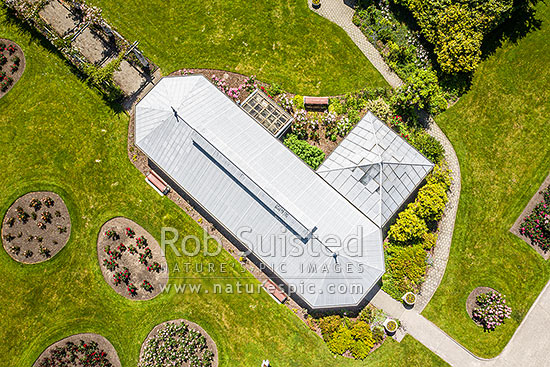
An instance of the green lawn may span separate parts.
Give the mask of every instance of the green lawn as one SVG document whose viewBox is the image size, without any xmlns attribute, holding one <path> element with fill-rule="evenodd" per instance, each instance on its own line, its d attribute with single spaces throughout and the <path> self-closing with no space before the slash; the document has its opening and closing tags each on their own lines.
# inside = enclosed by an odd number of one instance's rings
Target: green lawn
<svg viewBox="0 0 550 367">
<path fill-rule="evenodd" d="M 142 50 L 167 73 L 183 68 L 208 68 L 234 71 L 248 75 L 255 74 L 260 80 L 278 83 L 288 90 L 298 94 L 327 95 L 341 94 L 361 88 L 387 86 L 385 81 L 341 28 L 309 10 L 306 0 L 270 0 L 258 1 L 236 0 L 227 1 L 177 0 L 131 0 L 125 1 L 103 0 L 91 1 L 103 9 L 103 15 L 130 41 L 139 40 Z"/>
<path fill-rule="evenodd" d="M 549 266 L 536 252 L 508 231 L 550 170 L 550 71 L 548 67 L 550 63 L 550 8 L 541 1 L 537 7 L 536 18 L 542 21 L 542 28 L 529 34 L 514 44 L 507 42 L 485 61 L 476 72 L 472 89 L 454 106 L 436 120 L 452 142 L 459 158 L 462 174 L 462 191 L 449 262 L 445 276 L 435 296 L 423 314 L 473 352 L 484 357 L 493 357 L 503 349 L 531 305 L 549 278 Z M 490 286 L 504 293 L 514 311 L 512 319 L 492 333 L 485 333 L 467 317 L 465 303 L 469 292 L 477 286 Z"/>
<path fill-rule="evenodd" d="M 26 32 L 7 22 L 4 10 L 0 10 L 0 36 L 15 40 L 23 47 L 27 60 L 27 68 L 22 79 L 9 94 L 0 100 L 0 153 L 3 158 L 0 164 L 0 210 L 1 216 L 18 196 L 33 190 L 54 190 L 63 197 L 71 213 L 72 227 L 71 239 L 65 248 L 51 260 L 38 265 L 26 266 L 13 261 L 4 251 L 0 251 L 0 309 L 2 313 L 0 320 L 0 366 L 29 366 L 48 345 L 71 334 L 86 332 L 100 333 L 111 341 L 119 353 L 123 366 L 135 366 L 142 341 L 154 325 L 170 319 L 185 318 L 201 324 L 216 341 L 220 355 L 220 366 L 258 366 L 262 359 L 269 358 L 275 366 L 361 366 L 366 362 L 333 357 L 321 340 L 285 306 L 277 305 L 266 293 L 233 295 L 196 294 L 163 294 L 149 302 L 134 302 L 117 295 L 104 281 L 97 262 L 96 243 L 99 228 L 106 220 L 119 215 L 129 217 L 142 225 L 159 239 L 161 226 L 173 226 L 183 234 L 201 234 L 201 228 L 168 199 L 159 197 L 145 182 L 142 175 L 129 163 L 126 153 L 127 115 L 114 113 L 96 93 L 75 77 L 68 66 L 54 53 L 44 48 Z M 237 282 L 258 284 L 251 275 L 238 272 L 238 263 L 225 252 L 214 258 L 177 258 L 169 251 L 168 262 L 172 272 L 172 282 L 190 281 L 193 275 L 205 288 L 220 280 L 231 285 Z M 370 356 L 368 362 L 372 366 L 382 366 L 399 361 L 409 361 L 412 366 L 439 366 L 445 363 L 410 337 L 400 343 L 390 341 Z M 176 261 L 183 270 L 183 263 L 228 263 L 227 273 L 178 273 L 173 272 Z"/>
</svg>

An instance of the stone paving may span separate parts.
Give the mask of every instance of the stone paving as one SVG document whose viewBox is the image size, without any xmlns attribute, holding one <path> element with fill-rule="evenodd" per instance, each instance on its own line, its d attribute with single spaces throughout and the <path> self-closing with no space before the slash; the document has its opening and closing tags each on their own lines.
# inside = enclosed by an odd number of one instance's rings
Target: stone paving
<svg viewBox="0 0 550 367">
<path fill-rule="evenodd" d="M 352 19 L 354 12 L 354 6 L 357 0 L 322 0 L 322 6 L 318 9 L 314 9 L 310 0 L 308 0 L 310 9 L 341 27 L 349 36 L 373 65 L 393 88 L 397 88 L 403 84 L 400 78 L 390 69 L 374 46 L 370 43 L 361 31 L 353 24 Z"/>
<path fill-rule="evenodd" d="M 459 202 L 461 187 L 461 177 L 459 161 L 452 145 L 446 136 L 435 122 L 433 118 L 429 117 L 428 128 L 428 133 L 437 139 L 443 146 L 445 150 L 445 158 L 450 169 L 452 181 L 448 196 L 449 200 L 445 208 L 442 219 L 439 224 L 439 229 L 438 236 L 432 260 L 432 266 L 428 268 L 424 283 L 422 285 L 415 308 L 419 314 L 423 310 L 431 299 L 438 287 L 444 275 L 449 256 L 454 229 L 455 220 Z"/>
</svg>

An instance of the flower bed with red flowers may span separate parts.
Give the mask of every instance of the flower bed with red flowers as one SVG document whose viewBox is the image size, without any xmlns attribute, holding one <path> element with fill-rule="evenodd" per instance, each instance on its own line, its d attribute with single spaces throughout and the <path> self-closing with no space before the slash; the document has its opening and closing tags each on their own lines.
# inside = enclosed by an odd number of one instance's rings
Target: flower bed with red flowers
<svg viewBox="0 0 550 367">
<path fill-rule="evenodd" d="M 168 278 L 166 261 L 158 243 L 149 233 L 136 223 L 126 218 L 119 217 L 112 219 L 103 225 L 98 238 L 98 258 L 101 270 L 107 283 L 118 293 L 127 298 L 142 300 L 150 299 L 159 294 L 164 288 Z"/>
<path fill-rule="evenodd" d="M 18 45 L 11 41 L 6 39 L 0 39 L 0 98 L 10 90 L 20 78 L 23 72 L 25 65 L 24 57 L 22 49 Z"/>
<path fill-rule="evenodd" d="M 96 334 L 81 334 L 68 337 L 57 342 L 52 345 L 45 350 L 34 363 L 32 367 L 82 366 L 89 367 L 120 367 L 121 365 L 115 349 L 109 341 L 100 335 Z"/>
<path fill-rule="evenodd" d="M 22 196 L 15 201 L 8 210 L 4 218 L 2 229 L 2 237 L 4 249 L 15 260 L 27 264 L 43 262 L 55 256 L 66 244 L 70 236 L 71 221 L 68 210 L 61 197 L 52 192 L 32 192 Z"/>
<path fill-rule="evenodd" d="M 520 227 L 519 232 L 530 239 L 533 245 L 540 247 L 544 251 L 548 251 L 550 248 L 550 186 L 541 192 L 543 196 L 543 201 L 534 207 L 534 208 L 530 215 L 526 217 Z"/>
</svg>

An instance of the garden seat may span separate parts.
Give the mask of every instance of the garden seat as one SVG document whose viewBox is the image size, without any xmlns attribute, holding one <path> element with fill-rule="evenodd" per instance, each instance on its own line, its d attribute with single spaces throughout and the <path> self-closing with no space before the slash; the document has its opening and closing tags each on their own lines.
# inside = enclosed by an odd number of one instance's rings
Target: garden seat
<svg viewBox="0 0 550 367">
<path fill-rule="evenodd" d="M 147 182 L 157 190 L 161 195 L 165 195 L 169 192 L 170 188 L 168 185 L 158 174 L 151 170 L 149 174 L 146 177 Z"/>
<path fill-rule="evenodd" d="M 311 97 L 308 96 L 304 97 L 304 104 L 306 108 L 311 109 L 324 109 L 328 107 L 329 99 L 328 97 Z"/>
<path fill-rule="evenodd" d="M 277 302 L 281 303 L 281 304 L 285 302 L 287 298 L 286 294 L 282 291 L 280 287 L 276 285 L 273 281 L 269 280 L 267 280 L 263 283 L 263 287 Z"/>
</svg>

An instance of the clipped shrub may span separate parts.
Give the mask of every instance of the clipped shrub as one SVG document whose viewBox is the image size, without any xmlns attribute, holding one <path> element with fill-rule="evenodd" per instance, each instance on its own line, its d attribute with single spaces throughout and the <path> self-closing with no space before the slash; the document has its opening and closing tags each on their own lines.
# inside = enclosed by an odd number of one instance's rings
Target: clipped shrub
<svg viewBox="0 0 550 367">
<path fill-rule="evenodd" d="M 358 316 L 358 321 L 362 321 L 367 323 L 371 323 L 373 321 L 375 314 L 374 315 L 375 310 L 373 306 L 369 304 L 363 308 L 360 312 Z"/>
<path fill-rule="evenodd" d="M 443 158 L 445 152 L 443 147 L 439 141 L 432 136 L 428 134 L 422 130 L 417 130 L 412 136 L 409 142 L 420 152 L 427 158 L 434 163 L 439 163 Z"/>
<path fill-rule="evenodd" d="M 357 359 L 362 360 L 366 358 L 369 354 L 371 349 L 372 349 L 372 345 L 370 345 L 364 341 L 360 340 L 356 340 L 358 341 L 355 341 L 351 344 L 350 351 L 354 358 Z"/>
<path fill-rule="evenodd" d="M 375 326 L 372 330 L 373 338 L 375 342 L 376 343 L 380 343 L 384 340 L 385 336 L 385 333 L 383 328 L 379 326 Z"/>
<path fill-rule="evenodd" d="M 351 329 L 352 336 L 355 340 L 359 340 L 364 342 L 370 345 L 369 350 L 373 347 L 374 341 L 371 329 L 369 324 L 363 321 L 357 321 Z"/>
<path fill-rule="evenodd" d="M 293 134 L 289 134 L 284 140 L 284 144 L 314 170 L 318 168 L 325 158 L 325 153 L 319 148 L 311 145 L 303 140 L 299 140 L 297 136 Z"/>
<path fill-rule="evenodd" d="M 413 205 L 416 214 L 421 218 L 428 222 L 433 221 L 437 221 L 441 219 L 446 204 L 448 199 L 444 185 L 439 183 L 431 183 L 424 186 L 419 190 L 417 198 Z"/>
<path fill-rule="evenodd" d="M 341 355 L 345 353 L 346 351 L 350 349 L 354 341 L 351 330 L 347 328 L 342 324 L 339 329 L 334 333 L 332 337 L 327 343 L 329 350 L 335 354 Z"/>
<path fill-rule="evenodd" d="M 331 339 L 333 334 L 342 326 L 343 322 L 341 317 L 337 315 L 332 315 L 321 318 L 317 320 L 317 324 L 321 331 L 324 340 L 327 341 Z"/>
<path fill-rule="evenodd" d="M 414 287 L 418 287 L 423 282 L 426 269 L 426 253 L 421 245 L 416 245 L 408 247 L 391 246 L 388 252 L 389 256 L 388 263 L 391 273 L 394 278 L 399 280 L 397 286 L 401 292 L 412 291 Z"/>
<path fill-rule="evenodd" d="M 435 247 L 437 240 L 438 236 L 437 233 L 430 232 L 425 235 L 422 243 L 425 250 L 429 250 Z"/>
<path fill-rule="evenodd" d="M 330 98 L 329 102 L 328 111 L 336 114 L 337 115 L 342 115 L 345 111 L 344 107 L 338 98 Z"/>
<path fill-rule="evenodd" d="M 445 191 L 448 190 L 451 184 L 451 177 L 450 175 L 451 171 L 446 166 L 442 164 L 438 164 L 433 168 L 432 172 L 428 175 L 426 179 L 428 184 L 440 184 L 444 187 Z"/>
<path fill-rule="evenodd" d="M 381 97 L 375 100 L 371 100 L 367 101 L 366 108 L 379 118 L 382 121 L 389 123 L 393 115 L 390 107 Z"/>
<path fill-rule="evenodd" d="M 417 209 L 413 202 L 403 211 L 399 214 L 397 220 L 390 228 L 388 232 L 388 237 L 392 243 L 402 245 L 418 243 L 424 236 L 428 232 L 428 228 L 424 220 L 416 214 Z"/>
<path fill-rule="evenodd" d="M 304 109 L 304 97 L 300 95 L 295 95 L 292 100 L 293 102 L 293 104 L 296 110 Z"/>
</svg>

